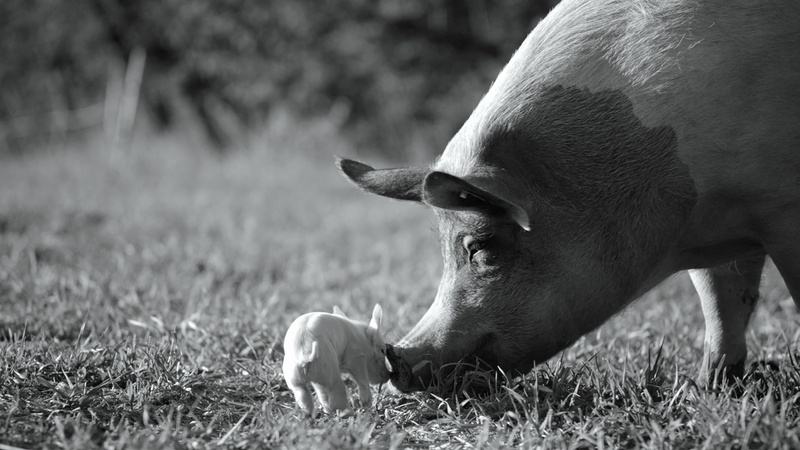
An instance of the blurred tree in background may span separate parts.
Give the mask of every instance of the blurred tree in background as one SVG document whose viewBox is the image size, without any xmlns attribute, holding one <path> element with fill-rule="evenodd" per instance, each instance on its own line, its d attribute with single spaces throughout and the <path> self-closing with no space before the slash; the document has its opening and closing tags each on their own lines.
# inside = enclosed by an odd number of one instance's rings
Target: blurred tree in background
<svg viewBox="0 0 800 450">
<path fill-rule="evenodd" d="M 114 74 L 122 71 L 130 54 L 139 47 L 146 52 L 146 66 L 140 94 L 141 116 L 158 129 L 167 129 L 186 116 L 197 121 L 216 148 L 225 149 L 239 132 L 262 125 L 273 111 L 284 110 L 301 117 L 327 116 L 361 147 L 399 158 L 414 152 L 438 153 L 464 120 L 513 51 L 555 0 L 337 0 L 3 0 L 0 4 L 0 124 L 6 145 L 21 148 L 34 138 L 18 130 L 24 118 L 44 130 L 59 116 L 46 115 L 51 111 L 70 111 L 102 104 Z"/>
</svg>

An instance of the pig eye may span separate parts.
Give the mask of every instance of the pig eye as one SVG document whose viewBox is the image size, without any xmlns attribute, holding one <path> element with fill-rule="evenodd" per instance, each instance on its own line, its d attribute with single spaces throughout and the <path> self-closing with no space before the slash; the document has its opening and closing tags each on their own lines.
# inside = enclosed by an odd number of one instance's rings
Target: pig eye
<svg viewBox="0 0 800 450">
<path fill-rule="evenodd" d="M 486 241 L 482 240 L 478 240 L 470 237 L 466 237 L 464 241 L 464 246 L 468 253 L 469 262 L 473 262 L 475 256 L 486 247 Z"/>
</svg>

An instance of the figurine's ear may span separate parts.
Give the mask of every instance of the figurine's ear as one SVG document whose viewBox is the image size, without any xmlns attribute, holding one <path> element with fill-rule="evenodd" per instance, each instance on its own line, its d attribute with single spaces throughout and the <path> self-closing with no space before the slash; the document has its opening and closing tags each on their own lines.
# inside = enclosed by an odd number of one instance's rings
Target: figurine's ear
<svg viewBox="0 0 800 450">
<path fill-rule="evenodd" d="M 334 306 L 333 309 L 333 314 L 339 316 L 343 317 L 344 318 L 348 318 L 338 306 Z"/>
<path fill-rule="evenodd" d="M 380 337 L 380 327 L 382 319 L 382 310 L 381 306 L 376 304 L 373 311 L 372 317 L 367 329 L 367 334 L 371 341 L 374 343 L 378 342 L 378 338 Z"/>
<path fill-rule="evenodd" d="M 374 331 L 379 331 L 382 319 L 382 309 L 380 305 L 376 304 L 374 308 L 371 320 L 369 324 L 370 328 L 376 330 Z"/>
</svg>

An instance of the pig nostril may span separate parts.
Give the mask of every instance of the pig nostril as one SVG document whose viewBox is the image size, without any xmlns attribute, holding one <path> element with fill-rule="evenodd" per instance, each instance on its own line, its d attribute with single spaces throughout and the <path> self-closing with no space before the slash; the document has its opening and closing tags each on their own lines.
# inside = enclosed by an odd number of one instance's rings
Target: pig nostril
<svg viewBox="0 0 800 450">
<path fill-rule="evenodd" d="M 385 347 L 386 355 L 386 360 L 389 366 L 390 379 L 395 386 L 401 391 L 409 391 L 415 389 L 414 376 L 411 366 L 406 359 L 398 354 L 393 346 L 387 343 Z M 398 347 L 399 352 L 403 350 Z"/>
</svg>

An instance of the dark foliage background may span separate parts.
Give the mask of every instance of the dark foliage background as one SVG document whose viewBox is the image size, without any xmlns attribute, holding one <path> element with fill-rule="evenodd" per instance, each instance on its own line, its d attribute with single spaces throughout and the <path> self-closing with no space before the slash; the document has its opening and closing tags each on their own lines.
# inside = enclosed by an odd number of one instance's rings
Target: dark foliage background
<svg viewBox="0 0 800 450">
<path fill-rule="evenodd" d="M 4 124 L 0 144 L 20 149 L 34 141 L 43 133 L 21 133 L 9 124 L 19 117 L 33 118 L 40 131 L 47 129 L 50 111 L 75 110 L 103 102 L 111 74 L 123 71 L 130 52 L 139 47 L 147 53 L 140 102 L 143 117 L 158 130 L 165 130 L 186 119 L 199 124 L 215 148 L 228 149 L 238 133 L 263 124 L 275 110 L 289 111 L 299 117 L 329 116 L 361 148 L 381 152 L 386 156 L 404 157 L 416 145 L 414 152 L 438 153 L 464 120 L 510 55 L 555 0 L 410 0 L 399 2 L 392 0 L 290 0 L 2 0 L 0 8 L 0 124 Z"/>
</svg>

